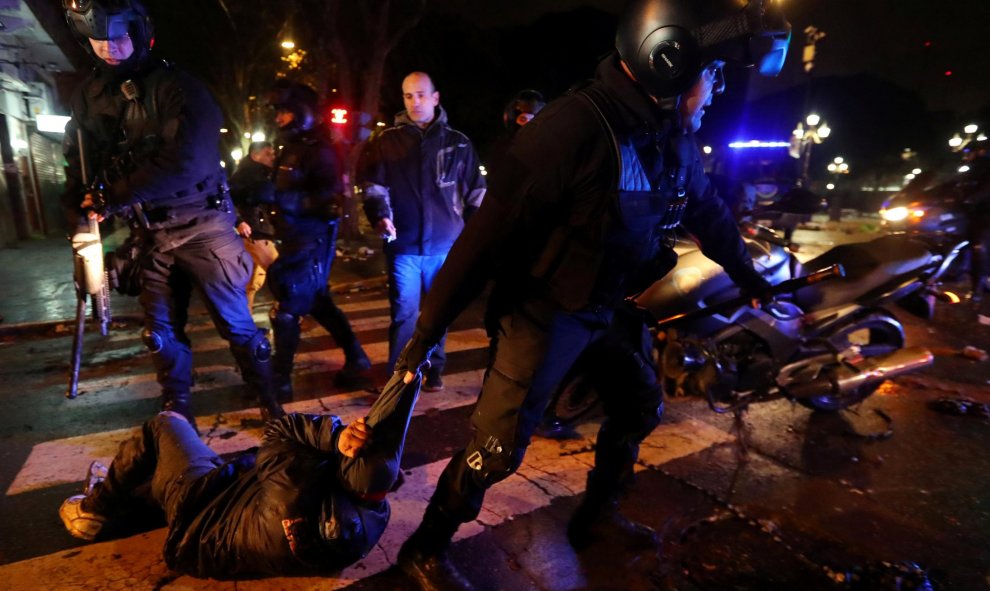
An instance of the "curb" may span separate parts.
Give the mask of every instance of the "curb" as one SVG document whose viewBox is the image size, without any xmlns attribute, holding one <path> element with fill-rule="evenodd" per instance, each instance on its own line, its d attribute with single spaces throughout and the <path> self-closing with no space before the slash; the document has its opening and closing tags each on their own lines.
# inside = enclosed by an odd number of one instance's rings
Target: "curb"
<svg viewBox="0 0 990 591">
<path fill-rule="evenodd" d="M 75 318 L 34 322 L 27 322 L 12 324 L 0 324 L 0 339 L 14 339 L 24 337 L 52 337 L 70 335 L 74 332 Z M 387 285 L 387 276 L 383 276 L 349 282 L 331 286 L 331 294 L 338 295 L 356 293 L 381 288 Z M 143 314 L 126 313 L 113 316 L 110 326 L 141 326 L 145 320 Z M 269 302 L 255 304 L 255 308 L 269 305 Z M 91 320 L 87 318 L 87 332 Z"/>
</svg>

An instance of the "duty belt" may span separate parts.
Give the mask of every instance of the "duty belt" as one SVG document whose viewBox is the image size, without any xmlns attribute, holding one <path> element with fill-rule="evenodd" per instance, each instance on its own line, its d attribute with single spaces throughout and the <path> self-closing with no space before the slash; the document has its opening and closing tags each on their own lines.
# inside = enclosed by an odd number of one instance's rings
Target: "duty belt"
<svg viewBox="0 0 990 591">
<path fill-rule="evenodd" d="M 162 200 L 157 200 L 153 203 L 138 203 L 132 206 L 135 219 L 140 226 L 146 229 L 153 225 L 161 224 L 175 218 L 176 211 L 192 212 L 204 210 L 215 210 L 227 213 L 233 211 L 226 182 L 215 185 L 212 179 L 208 179 L 185 190 L 181 190 Z"/>
</svg>

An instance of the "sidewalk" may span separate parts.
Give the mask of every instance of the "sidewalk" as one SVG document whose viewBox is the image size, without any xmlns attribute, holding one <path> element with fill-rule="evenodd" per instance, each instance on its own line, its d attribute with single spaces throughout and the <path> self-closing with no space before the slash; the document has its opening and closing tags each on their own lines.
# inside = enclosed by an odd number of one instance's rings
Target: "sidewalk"
<svg viewBox="0 0 990 591">
<path fill-rule="evenodd" d="M 0 249 L 0 268 L 2 272 L 0 283 L 0 338 L 13 338 L 71 331 L 75 321 L 76 297 L 73 282 L 73 266 L 71 245 L 65 237 L 58 236 L 20 242 L 13 247 Z M 331 282 L 334 293 L 347 293 L 385 286 L 384 261 L 380 238 L 363 236 L 360 240 L 337 241 L 338 255 L 333 267 Z M 142 313 L 137 298 L 111 293 L 111 310 L 114 323 L 140 324 Z M 267 309 L 272 300 L 266 287 L 258 295 L 254 310 Z M 109 250 L 127 234 L 119 231 L 105 237 L 105 250 Z M 194 296 L 191 314 L 206 313 L 202 305 Z"/>
</svg>

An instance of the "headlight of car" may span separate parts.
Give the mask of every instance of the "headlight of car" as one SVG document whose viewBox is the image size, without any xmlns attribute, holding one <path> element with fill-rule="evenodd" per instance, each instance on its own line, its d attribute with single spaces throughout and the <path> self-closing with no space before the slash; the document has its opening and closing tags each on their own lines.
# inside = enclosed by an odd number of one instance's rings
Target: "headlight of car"
<svg viewBox="0 0 990 591">
<path fill-rule="evenodd" d="M 908 208 L 903 206 L 900 206 L 889 209 L 881 209 L 880 214 L 885 221 L 892 222 L 897 222 L 905 220 L 909 214 Z"/>
</svg>

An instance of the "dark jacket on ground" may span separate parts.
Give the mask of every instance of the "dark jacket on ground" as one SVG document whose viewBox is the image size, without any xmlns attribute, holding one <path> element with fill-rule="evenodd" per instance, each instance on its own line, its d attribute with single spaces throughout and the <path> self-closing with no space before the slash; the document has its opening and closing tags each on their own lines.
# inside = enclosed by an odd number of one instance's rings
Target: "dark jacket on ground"
<svg viewBox="0 0 990 591">
<path fill-rule="evenodd" d="M 246 575 L 305 575 L 330 574 L 360 559 L 377 543 L 388 521 L 390 509 L 386 500 L 358 502 L 343 490 L 337 478 L 340 456 L 337 450 L 337 439 L 343 427 L 337 416 L 290 414 L 268 426 L 254 468 L 237 475 L 230 464 L 221 467 L 201 479 L 185 501 L 169 531 L 164 551 L 169 568 L 203 577 L 230 578 Z"/>
<path fill-rule="evenodd" d="M 272 170 L 263 164 L 246 157 L 241 162 L 229 181 L 231 198 L 238 211 L 238 223 L 245 222 L 250 226 L 252 231 L 251 238 L 271 240 L 275 235 L 275 231 L 272 221 L 271 211 L 274 203 L 274 186 L 270 178 Z"/>
<path fill-rule="evenodd" d="M 72 99 L 72 116 L 64 135 L 63 150 L 68 163 L 65 202 L 67 207 L 77 209 L 86 191 L 82 181 L 77 129 L 84 131 L 90 179 L 97 178 L 105 184 L 108 211 L 131 215 L 131 206 L 142 205 L 150 230 L 169 229 L 171 236 L 155 236 L 163 249 L 178 246 L 193 236 L 225 226 L 232 227 L 235 218 L 231 206 L 207 199 L 218 194 L 226 181 L 220 162 L 218 129 L 223 125 L 222 115 L 212 96 L 202 83 L 174 66 L 160 60 L 150 59 L 128 75 L 138 94 L 135 100 L 126 99 L 120 86 L 125 80 L 113 68 L 98 66 L 78 88 Z"/>
<path fill-rule="evenodd" d="M 276 159 L 274 176 L 276 212 L 274 223 L 279 246 L 280 258 L 290 261 L 307 257 L 316 246 L 318 239 L 328 237 L 330 230 L 329 225 L 336 222 L 339 216 L 343 193 L 340 164 L 327 132 L 323 127 L 319 126 L 308 130 L 291 130 L 280 134 L 281 149 Z"/>
<path fill-rule="evenodd" d="M 435 344 L 451 321 L 478 295 L 489 279 L 496 279 L 490 306 L 501 307 L 497 315 L 530 298 L 546 298 L 568 311 L 580 308 L 573 300 L 573 291 L 584 290 L 606 278 L 619 283 L 605 286 L 609 292 L 629 295 L 632 286 L 624 283 L 636 273 L 615 274 L 594 255 L 610 232 L 623 222 L 616 217 L 616 185 L 627 184 L 632 172 L 652 177 L 646 181 L 656 189 L 660 175 L 668 173 L 662 158 L 671 142 L 690 148 L 685 189 L 688 199 L 681 224 L 699 240 L 704 254 L 722 265 L 737 284 L 746 287 L 760 284 L 733 217 L 706 178 L 694 140 L 673 125 L 674 113 L 662 109 L 621 71 L 615 54 L 601 63 L 593 87 L 609 98 L 612 128 L 619 143 L 637 151 L 642 169 L 617 171 L 616 148 L 590 101 L 576 92 L 553 102 L 520 131 L 490 181 L 489 194 L 452 249 L 432 289 L 424 301 L 416 330 L 421 343 Z M 588 253 L 587 265 L 568 263 L 573 277 L 554 276 L 553 267 L 561 261 L 544 261 L 555 237 L 562 236 L 580 241 L 570 253 Z M 655 259 L 669 259 L 673 251 L 653 234 L 653 240 L 639 252 Z M 411 348 L 408 361 L 415 363 L 423 358 L 421 347 Z"/>
<path fill-rule="evenodd" d="M 391 218 L 397 230 L 397 238 L 385 247 L 391 254 L 442 255 L 447 253 L 464 226 L 465 221 L 480 206 L 485 194 L 485 178 L 480 174 L 478 156 L 466 135 L 448 126 L 446 112 L 438 106 L 436 117 L 426 129 L 421 129 L 403 112 L 396 117 L 395 126 L 386 130 L 369 142 L 359 164 L 357 180 L 364 192 L 364 209 L 373 228 L 381 218 Z"/>
</svg>

